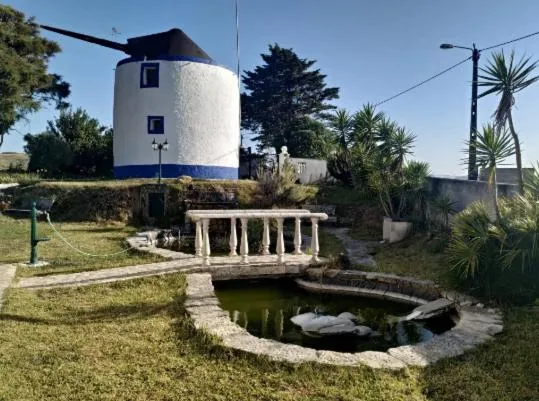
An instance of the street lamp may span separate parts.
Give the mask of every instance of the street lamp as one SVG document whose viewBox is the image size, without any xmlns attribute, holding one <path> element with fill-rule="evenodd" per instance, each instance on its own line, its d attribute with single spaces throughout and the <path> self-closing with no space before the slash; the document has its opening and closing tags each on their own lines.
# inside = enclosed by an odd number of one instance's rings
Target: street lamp
<svg viewBox="0 0 539 401">
<path fill-rule="evenodd" d="M 163 143 L 159 143 L 154 139 L 152 143 L 152 148 L 154 151 L 158 151 L 159 158 L 158 156 L 159 169 L 158 184 L 161 184 L 162 172 L 162 156 L 161 154 L 163 150 L 166 151 L 168 150 L 168 143 L 166 139 Z"/>
<path fill-rule="evenodd" d="M 459 46 L 447 43 L 439 45 L 441 49 L 449 49 L 458 48 L 472 51 L 473 70 L 472 79 L 471 116 L 470 127 L 469 153 L 468 168 L 468 180 L 477 180 L 478 176 L 478 170 L 476 162 L 476 146 L 477 124 L 477 113 L 478 79 L 478 63 L 481 50 L 477 49 L 474 43 L 471 48 L 469 47 Z"/>
</svg>

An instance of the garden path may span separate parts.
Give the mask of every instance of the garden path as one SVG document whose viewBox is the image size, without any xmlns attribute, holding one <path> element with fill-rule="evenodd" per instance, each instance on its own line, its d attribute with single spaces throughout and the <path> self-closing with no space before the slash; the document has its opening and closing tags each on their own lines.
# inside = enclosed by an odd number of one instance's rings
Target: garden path
<svg viewBox="0 0 539 401">
<path fill-rule="evenodd" d="M 352 265 L 358 265 L 372 269 L 376 268 L 376 264 L 371 254 L 373 247 L 376 244 L 372 241 L 367 241 L 357 240 L 351 237 L 349 234 L 350 229 L 342 227 L 324 227 L 325 231 L 333 235 L 341 241 L 344 248 L 346 257 L 347 257 Z"/>
</svg>

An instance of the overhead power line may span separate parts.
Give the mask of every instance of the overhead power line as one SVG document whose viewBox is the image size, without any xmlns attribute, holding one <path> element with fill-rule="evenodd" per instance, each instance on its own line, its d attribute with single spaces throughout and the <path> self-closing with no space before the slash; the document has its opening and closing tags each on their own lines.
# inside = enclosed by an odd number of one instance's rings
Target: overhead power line
<svg viewBox="0 0 539 401">
<path fill-rule="evenodd" d="M 512 43 L 531 37 L 539 34 L 539 31 L 508 41 L 492 46 L 491 46 L 481 49 L 481 51 L 489 50 L 494 48 L 506 45 Z"/>
<path fill-rule="evenodd" d="M 440 76 L 462 64 L 471 59 L 473 57 L 468 57 L 460 62 L 440 72 L 413 86 L 390 97 L 375 104 L 377 106 L 387 102 L 396 98 Z M 488 50 L 502 46 L 522 40 L 537 35 L 539 35 L 539 31 L 520 37 L 504 42 L 491 46 L 478 50 L 483 51 Z"/>
<path fill-rule="evenodd" d="M 396 98 L 416 88 L 421 86 L 430 81 L 446 73 L 464 63 L 472 58 L 471 56 L 463 60 L 428 78 L 390 97 L 375 104 L 376 107 L 380 105 Z"/>
</svg>

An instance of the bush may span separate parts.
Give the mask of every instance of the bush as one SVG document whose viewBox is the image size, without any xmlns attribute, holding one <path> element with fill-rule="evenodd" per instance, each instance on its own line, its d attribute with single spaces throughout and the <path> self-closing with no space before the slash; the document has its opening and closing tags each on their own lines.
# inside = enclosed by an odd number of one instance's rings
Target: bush
<svg viewBox="0 0 539 401">
<path fill-rule="evenodd" d="M 500 217 L 496 220 L 491 220 L 487 206 L 483 202 L 474 203 L 456 216 L 453 225 L 453 232 L 448 251 L 449 257 L 460 283 L 481 296 L 498 301 L 516 303 L 526 303 L 532 301 L 539 296 L 539 205 L 536 197 L 529 193 L 523 196 L 499 200 Z"/>
<path fill-rule="evenodd" d="M 292 164 L 285 162 L 280 172 L 275 169 L 260 169 L 257 174 L 258 178 L 257 185 L 258 192 L 257 203 L 262 207 L 276 207 L 295 206 L 315 196 L 315 194 L 311 187 L 296 184 L 297 178 L 296 170 Z"/>
<path fill-rule="evenodd" d="M 348 149 L 343 149 L 330 156 L 327 161 L 327 167 L 329 174 L 344 185 L 349 187 L 353 187 L 353 163 L 352 156 Z"/>
</svg>

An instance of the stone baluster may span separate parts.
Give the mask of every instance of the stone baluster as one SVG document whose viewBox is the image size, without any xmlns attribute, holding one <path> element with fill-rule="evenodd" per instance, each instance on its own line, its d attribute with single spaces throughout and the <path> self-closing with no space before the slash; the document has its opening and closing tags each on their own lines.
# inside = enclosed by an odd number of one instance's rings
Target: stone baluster
<svg viewBox="0 0 539 401">
<path fill-rule="evenodd" d="M 269 219 L 264 217 L 263 222 L 263 234 L 262 243 L 263 247 L 262 254 L 265 255 L 269 255 L 270 253 L 269 249 L 270 243 L 270 234 Z"/>
<path fill-rule="evenodd" d="M 210 265 L 210 261 L 209 257 L 211 252 L 210 248 L 209 231 L 209 219 L 202 219 L 202 229 L 203 233 L 202 235 L 203 239 L 202 244 L 202 248 L 203 266 L 208 266 Z"/>
<path fill-rule="evenodd" d="M 200 257 L 202 256 L 202 224 L 200 220 L 197 220 L 196 223 L 195 244 L 195 256 Z"/>
<path fill-rule="evenodd" d="M 285 248 L 284 247 L 283 223 L 284 218 L 276 218 L 277 224 L 277 238 L 276 247 L 277 259 L 278 263 L 283 263 L 284 259 L 283 257 Z"/>
<path fill-rule="evenodd" d="M 294 253 L 296 255 L 300 255 L 302 254 L 301 247 L 302 243 L 301 224 L 301 219 L 297 217 L 295 219 L 295 223 L 294 244 L 295 248 Z"/>
<path fill-rule="evenodd" d="M 236 256 L 237 254 L 236 250 L 237 246 L 237 241 L 236 222 L 236 218 L 231 218 L 231 228 L 229 244 L 230 246 L 230 251 L 229 256 Z"/>
<path fill-rule="evenodd" d="M 318 230 L 318 219 L 317 217 L 313 217 L 311 218 L 312 226 L 312 237 L 311 244 L 312 254 L 311 263 L 315 263 L 319 261 L 318 256 L 319 249 Z"/>
<path fill-rule="evenodd" d="M 249 251 L 248 242 L 248 219 L 246 218 L 241 218 L 241 238 L 240 247 L 241 263 L 247 264 L 248 262 L 248 255 Z"/>
</svg>

